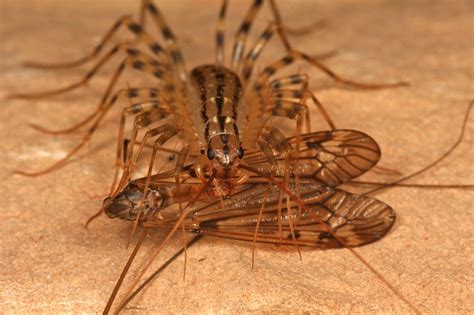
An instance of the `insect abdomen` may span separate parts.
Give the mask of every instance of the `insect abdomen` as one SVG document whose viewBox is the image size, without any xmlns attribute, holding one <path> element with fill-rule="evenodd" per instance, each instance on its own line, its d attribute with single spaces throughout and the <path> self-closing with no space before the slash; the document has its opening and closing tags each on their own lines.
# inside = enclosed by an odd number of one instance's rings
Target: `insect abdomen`
<svg viewBox="0 0 474 315">
<path fill-rule="evenodd" d="M 242 94 L 242 86 L 240 80 L 236 74 L 224 67 L 212 65 L 205 65 L 194 68 L 191 74 L 193 86 L 197 89 L 200 109 L 200 119 L 203 124 L 204 134 L 204 140 L 207 142 L 212 135 L 225 133 L 239 136 L 239 131 L 236 123 L 238 116 L 239 105 Z"/>
</svg>

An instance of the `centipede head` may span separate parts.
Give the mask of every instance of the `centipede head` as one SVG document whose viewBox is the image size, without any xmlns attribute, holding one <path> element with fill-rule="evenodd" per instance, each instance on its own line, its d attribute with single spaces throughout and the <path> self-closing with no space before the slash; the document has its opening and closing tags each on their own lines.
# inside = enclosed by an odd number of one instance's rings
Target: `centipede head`
<svg viewBox="0 0 474 315">
<path fill-rule="evenodd" d="M 199 178 L 205 183 L 212 175 L 213 179 L 210 184 L 209 194 L 215 197 L 227 197 L 235 190 L 235 186 L 246 180 L 247 176 L 243 174 L 237 167 L 240 163 L 244 155 L 244 151 L 237 136 L 231 134 L 224 133 L 214 135 L 209 139 L 206 150 L 202 152 L 204 156 L 197 162 L 198 166 L 196 170 Z"/>
<path fill-rule="evenodd" d="M 237 163 L 243 158 L 244 154 L 241 144 L 237 136 L 230 134 L 225 133 L 221 134 L 218 134 L 210 138 L 208 142 L 206 153 L 207 158 L 211 161 L 213 168 L 217 170 L 217 175 L 219 176 L 224 175 L 234 169 L 232 166 Z"/>
</svg>

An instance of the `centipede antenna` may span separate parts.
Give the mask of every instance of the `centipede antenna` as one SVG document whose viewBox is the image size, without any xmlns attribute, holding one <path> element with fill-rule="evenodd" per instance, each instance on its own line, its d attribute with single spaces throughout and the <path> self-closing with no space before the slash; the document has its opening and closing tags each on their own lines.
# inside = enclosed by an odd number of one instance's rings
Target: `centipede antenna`
<svg viewBox="0 0 474 315">
<path fill-rule="evenodd" d="M 468 121 L 469 115 L 474 105 L 474 100 L 471 101 L 468 107 L 462 123 L 461 131 L 455 143 L 445 152 L 441 156 L 431 163 L 425 167 L 419 170 L 401 178 L 395 181 L 388 183 L 383 186 L 378 187 L 368 191 L 364 193 L 366 195 L 394 186 L 402 182 L 412 178 L 432 168 L 438 164 L 450 155 L 459 145 L 463 140 Z"/>
</svg>

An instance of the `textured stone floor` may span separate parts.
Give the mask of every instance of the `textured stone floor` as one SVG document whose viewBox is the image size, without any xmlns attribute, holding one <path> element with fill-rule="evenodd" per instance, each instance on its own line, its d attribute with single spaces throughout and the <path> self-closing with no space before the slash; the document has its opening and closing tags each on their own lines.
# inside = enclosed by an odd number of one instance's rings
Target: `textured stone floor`
<svg viewBox="0 0 474 315">
<path fill-rule="evenodd" d="M 129 229 L 126 223 L 101 217 L 86 230 L 83 223 L 98 209 L 111 181 L 118 116 L 117 109 L 99 129 L 92 142 L 62 169 L 38 178 L 29 178 L 10 174 L 13 169 L 36 170 L 46 167 L 66 154 L 78 141 L 82 133 L 65 136 L 47 136 L 27 127 L 30 122 L 54 128 L 69 126 L 91 112 L 100 99 L 113 69 L 112 64 L 85 88 L 60 96 L 37 100 L 0 100 L 0 140 L 1 291 L 1 311 L 7 314 L 30 313 L 101 312 L 131 249 L 126 247 Z M 471 1 L 285 1 L 280 2 L 286 23 L 302 27 L 322 18 L 328 23 L 325 29 L 290 39 L 297 49 L 313 54 L 337 49 L 339 54 L 326 62 L 333 70 L 350 78 L 370 82 L 411 81 L 409 88 L 366 91 L 338 87 L 328 78 L 303 64 L 297 66 L 298 71 L 307 72 L 313 78 L 312 87 L 338 126 L 362 130 L 376 139 L 384 153 L 380 164 L 407 174 L 423 167 L 445 152 L 457 139 L 469 102 L 474 96 L 474 43 L 473 6 Z M 182 282 L 183 260 L 178 259 L 138 298 L 129 305 L 128 313 L 404 313 L 410 310 L 347 250 L 318 251 L 304 250 L 302 262 L 294 250 L 262 245 L 257 248 L 255 269 L 251 270 L 251 246 L 243 242 L 207 238 L 189 250 L 186 282 Z M 473 190 L 404 188 L 399 187 L 376 195 L 397 210 L 398 220 L 392 232 L 380 242 L 357 250 L 403 295 L 423 313 L 473 313 Z M 78 79 L 91 65 L 72 70 L 44 71 L 22 68 L 20 63 L 25 60 L 64 61 L 80 57 L 88 52 L 121 14 L 136 13 L 139 4 L 134 1 L 65 1 L 53 0 L 23 1 L 3 0 L 0 4 L 0 98 L 11 92 L 44 90 L 61 86 Z M 179 38 L 189 67 L 214 60 L 213 31 L 219 3 L 211 0 L 187 1 L 157 1 Z M 449 158 L 411 182 L 430 184 L 474 184 L 472 135 L 474 117 L 470 117 L 464 140 Z M 228 30 L 230 39 L 250 1 L 233 1 L 229 10 Z M 273 44 L 264 55 L 259 67 L 283 54 L 278 44 Z M 151 247 L 165 235 L 159 231 L 151 235 L 139 258 L 145 259 Z M 271 19 L 266 6 L 254 28 L 255 35 Z M 179 245 L 177 238 L 156 264 L 170 256 Z M 318 129 L 328 128 L 314 111 L 314 126 Z M 370 173 L 366 178 L 383 181 L 394 177 Z M 123 79 L 118 86 L 125 87 L 128 81 Z"/>
</svg>

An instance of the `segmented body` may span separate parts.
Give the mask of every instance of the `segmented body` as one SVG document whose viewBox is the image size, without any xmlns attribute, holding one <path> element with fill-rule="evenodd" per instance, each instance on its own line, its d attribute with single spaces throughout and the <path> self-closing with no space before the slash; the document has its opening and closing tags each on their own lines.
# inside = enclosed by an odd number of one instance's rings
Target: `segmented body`
<svg viewBox="0 0 474 315">
<path fill-rule="evenodd" d="M 221 137 L 232 135 L 239 138 L 239 128 L 237 125 L 238 114 L 243 92 L 240 79 L 236 74 L 224 67 L 213 65 L 205 65 L 193 69 L 191 73 L 191 78 L 193 85 L 197 91 L 199 100 L 200 110 L 200 115 L 194 114 L 194 117 L 200 117 L 200 122 L 198 130 L 203 131 L 203 142 L 207 143 L 213 135 L 222 135 Z"/>
</svg>

